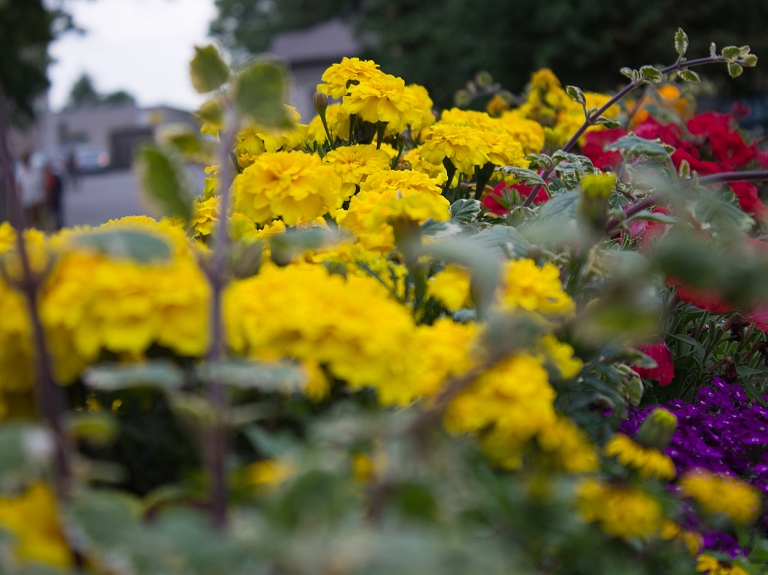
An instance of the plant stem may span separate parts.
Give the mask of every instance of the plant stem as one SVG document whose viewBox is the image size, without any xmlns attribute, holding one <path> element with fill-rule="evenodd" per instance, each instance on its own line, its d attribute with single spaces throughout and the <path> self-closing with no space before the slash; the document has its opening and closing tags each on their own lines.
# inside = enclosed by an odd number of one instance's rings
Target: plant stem
<svg viewBox="0 0 768 575">
<path fill-rule="evenodd" d="M 745 171 L 725 172 L 702 177 L 699 178 L 698 183 L 703 186 L 735 182 L 765 181 L 768 180 L 768 170 L 757 170 L 755 171 Z"/>
<path fill-rule="evenodd" d="M 62 388 L 56 383 L 45 335 L 37 306 L 39 290 L 44 279 L 43 275 L 36 275 L 32 269 L 23 230 L 23 213 L 16 187 L 14 170 L 8 143 L 8 124 L 6 114 L 6 100 L 2 86 L 0 86 L 0 169 L 5 181 L 5 192 L 10 220 L 15 230 L 17 249 L 24 278 L 15 285 L 22 293 L 27 306 L 32 329 L 33 343 L 37 365 L 35 381 L 35 394 L 38 405 L 51 428 L 54 438 L 55 457 L 54 476 L 57 495 L 60 499 L 65 499 L 69 496 L 71 467 L 70 463 L 69 446 L 63 428 L 63 422 L 65 410 L 65 400 Z"/>
<path fill-rule="evenodd" d="M 644 83 L 644 80 L 633 80 L 610 99 L 600 108 L 588 117 L 582 125 L 561 148 L 563 151 L 568 152 L 577 143 L 579 139 L 608 109 L 619 101 L 636 88 Z M 700 65 L 726 61 L 721 56 L 710 56 L 707 57 L 684 61 L 679 61 L 661 70 L 662 75 Z M 529 208 L 533 200 L 543 185 L 539 184 L 533 190 L 526 200 L 524 206 Z M 546 170 L 541 176 L 545 181 L 554 173 L 554 168 Z"/>
<path fill-rule="evenodd" d="M 651 195 L 625 210 L 624 215 L 624 220 L 628 219 L 640 212 L 658 203 L 660 198 L 658 195 Z M 617 230 L 622 220 L 618 218 L 612 218 L 606 223 L 605 228 L 606 234 L 610 235 Z"/>
<path fill-rule="evenodd" d="M 238 118 L 230 103 L 226 101 L 226 131 L 221 143 L 220 200 L 220 212 L 214 234 L 213 258 L 211 264 L 206 270 L 211 288 L 210 320 L 210 347 L 206 360 L 215 362 L 223 359 L 226 355 L 222 307 L 222 296 L 228 282 L 227 273 L 227 251 L 229 239 L 229 223 L 228 219 L 230 190 L 234 176 L 232 167 L 228 160 L 230 151 L 234 144 L 238 126 Z M 222 528 L 227 524 L 227 481 L 225 468 L 227 455 L 227 433 L 224 417 L 228 402 L 226 389 L 222 381 L 211 381 L 209 391 L 209 397 L 217 413 L 217 417 L 204 440 L 204 446 L 210 481 L 209 494 L 210 509 L 215 524 Z"/>
</svg>

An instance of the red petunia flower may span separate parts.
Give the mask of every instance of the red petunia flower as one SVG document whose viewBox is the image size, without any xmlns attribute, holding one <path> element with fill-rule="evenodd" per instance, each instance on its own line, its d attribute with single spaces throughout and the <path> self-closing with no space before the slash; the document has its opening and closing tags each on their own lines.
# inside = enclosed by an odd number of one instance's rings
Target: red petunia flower
<svg viewBox="0 0 768 575">
<path fill-rule="evenodd" d="M 614 142 L 628 133 L 619 128 L 595 131 L 587 133 L 584 137 L 586 142 L 582 147 L 582 154 L 590 159 L 596 167 L 603 170 L 607 167 L 616 170 L 622 158 L 619 152 L 610 151 L 608 152 L 604 151 L 605 146 Z"/>
<path fill-rule="evenodd" d="M 662 387 L 670 384 L 674 378 L 675 373 L 674 369 L 673 360 L 671 352 L 664 342 L 658 342 L 660 343 L 644 344 L 637 346 L 638 350 L 652 358 L 656 361 L 658 367 L 652 368 L 642 368 L 634 366 L 632 367 L 642 378 L 652 378 L 657 380 Z"/>
<path fill-rule="evenodd" d="M 508 185 L 507 183 L 502 181 L 494 187 L 492 191 L 486 194 L 482 199 L 482 203 L 485 208 L 497 215 L 505 215 L 509 210 L 500 202 L 498 198 L 503 198 L 506 190 L 516 190 L 522 197 L 527 198 L 533 190 L 535 186 L 528 186 L 521 184 Z M 537 194 L 534 200 L 535 204 L 546 202 L 549 198 L 542 187 Z"/>
</svg>

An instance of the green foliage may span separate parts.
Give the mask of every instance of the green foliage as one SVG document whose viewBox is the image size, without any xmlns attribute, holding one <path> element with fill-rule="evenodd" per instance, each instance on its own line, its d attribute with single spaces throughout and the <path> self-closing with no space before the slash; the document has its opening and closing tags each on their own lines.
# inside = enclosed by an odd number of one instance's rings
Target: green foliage
<svg viewBox="0 0 768 575">
<path fill-rule="evenodd" d="M 182 165 L 174 156 L 153 145 L 147 145 L 138 152 L 139 168 L 141 176 L 142 187 L 149 202 L 158 207 L 163 214 L 170 216 L 178 216 L 188 223 L 192 216 L 192 210 L 190 198 Z"/>
<path fill-rule="evenodd" d="M 169 259 L 171 254 L 170 247 L 163 238 L 152 234 L 129 230 L 109 231 L 100 230 L 92 232 L 80 234 L 72 238 L 72 241 L 85 247 L 108 256 L 120 259 L 130 258 L 142 262 L 155 262 Z"/>
<path fill-rule="evenodd" d="M 276 62 L 261 61 L 254 64 L 239 74 L 236 81 L 234 98 L 241 112 L 245 115 L 250 117 L 260 125 L 268 127 L 287 128 L 291 127 L 292 123 L 286 112 L 285 105 L 288 93 L 287 72 L 284 66 Z"/>
<path fill-rule="evenodd" d="M 204 94 L 217 89 L 229 79 L 229 68 L 222 59 L 217 50 L 213 45 L 208 45 L 204 47 L 195 47 L 195 56 L 190 64 L 190 74 L 193 87 L 200 93 Z"/>
<path fill-rule="evenodd" d="M 70 91 L 66 107 L 69 109 L 75 109 L 83 107 L 115 106 L 136 105 L 135 98 L 127 92 L 122 90 L 106 94 L 102 94 L 98 92 L 93 84 L 92 80 L 88 74 L 83 74 L 73 85 Z"/>
</svg>

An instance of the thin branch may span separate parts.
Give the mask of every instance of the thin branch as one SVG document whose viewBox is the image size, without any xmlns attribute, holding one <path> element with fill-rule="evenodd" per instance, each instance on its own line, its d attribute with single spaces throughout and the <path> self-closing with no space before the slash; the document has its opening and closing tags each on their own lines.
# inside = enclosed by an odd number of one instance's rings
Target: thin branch
<svg viewBox="0 0 768 575">
<path fill-rule="evenodd" d="M 563 151 L 568 152 L 578 141 L 588 128 L 596 124 L 597 120 L 609 109 L 637 87 L 646 82 L 642 80 L 634 80 L 611 98 L 601 107 L 587 118 L 582 125 L 562 147 Z M 725 58 L 718 56 L 707 57 L 684 61 L 679 61 L 661 70 L 662 76 L 675 71 L 680 71 L 695 66 L 712 63 L 724 62 Z M 530 207 L 542 186 L 539 183 L 533 190 L 524 203 L 524 207 Z M 549 168 L 542 174 L 542 178 L 547 181 L 554 171 L 554 168 Z"/>
<path fill-rule="evenodd" d="M 768 170 L 757 170 L 755 171 L 744 171 L 726 172 L 700 177 L 698 181 L 699 185 L 705 186 L 719 184 L 735 182 L 768 181 Z"/>
<path fill-rule="evenodd" d="M 614 217 L 607 222 L 605 226 L 605 233 L 610 236 L 617 231 L 622 221 L 625 221 L 646 209 L 658 203 L 660 198 L 658 195 L 651 195 L 625 210 L 623 218 Z"/>
<path fill-rule="evenodd" d="M 219 361 L 226 356 L 222 306 L 222 294 L 228 282 L 227 271 L 227 252 L 229 240 L 229 216 L 230 190 L 234 176 L 233 166 L 230 162 L 230 154 L 235 141 L 238 125 L 238 117 L 228 100 L 224 106 L 226 111 L 225 118 L 226 131 L 221 143 L 219 185 L 221 190 L 219 204 L 220 211 L 214 234 L 213 257 L 210 265 L 206 270 L 211 289 L 210 320 L 210 347 L 207 356 L 208 361 Z M 225 528 L 227 521 L 227 491 L 226 460 L 228 451 L 227 440 L 227 430 L 223 416 L 228 404 L 226 389 L 222 381 L 211 381 L 209 391 L 209 397 L 217 412 L 218 417 L 205 437 L 206 464 L 208 468 L 210 485 L 209 492 L 210 509 L 215 524 L 221 528 Z"/>
<path fill-rule="evenodd" d="M 0 169 L 5 181 L 5 192 L 10 220 L 15 232 L 17 249 L 22 269 L 23 278 L 13 286 L 22 292 L 27 306 L 33 335 L 33 346 L 37 368 L 35 376 L 35 393 L 37 403 L 53 432 L 55 444 L 55 486 L 58 498 L 64 499 L 68 497 L 70 486 L 70 459 L 68 443 L 63 428 L 63 422 L 66 404 L 62 388 L 56 382 L 43 328 L 38 309 L 38 296 L 44 275 L 37 275 L 32 269 L 23 230 L 23 214 L 16 186 L 14 168 L 8 144 L 8 124 L 6 114 L 7 107 L 4 91 L 0 85 Z"/>
</svg>

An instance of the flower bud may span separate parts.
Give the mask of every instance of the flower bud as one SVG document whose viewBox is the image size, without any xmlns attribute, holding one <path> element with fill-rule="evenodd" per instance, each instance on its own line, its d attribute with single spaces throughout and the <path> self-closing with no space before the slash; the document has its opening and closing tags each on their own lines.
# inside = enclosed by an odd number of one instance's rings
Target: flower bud
<svg viewBox="0 0 768 575">
<path fill-rule="evenodd" d="M 328 96 L 322 92 L 316 91 L 313 97 L 313 105 L 316 111 L 320 114 L 324 114 L 324 113 L 328 106 Z"/>
<path fill-rule="evenodd" d="M 608 199 L 613 189 L 616 179 L 616 175 L 612 173 L 607 173 L 603 174 L 595 174 L 585 175 L 582 180 L 580 188 L 579 208 L 578 209 L 581 220 L 590 228 L 594 231 L 598 231 L 602 230 L 608 218 Z"/>
<path fill-rule="evenodd" d="M 665 409 L 661 408 L 657 408 L 647 416 L 640 429 L 634 438 L 636 442 L 646 447 L 652 447 L 661 450 L 666 449 L 670 443 L 677 426 L 677 417 Z"/>
<path fill-rule="evenodd" d="M 607 199 L 610 195 L 613 189 L 617 176 L 613 173 L 605 173 L 603 174 L 590 174 L 583 177 L 581 184 L 581 194 L 591 198 L 596 198 Z"/>
</svg>

